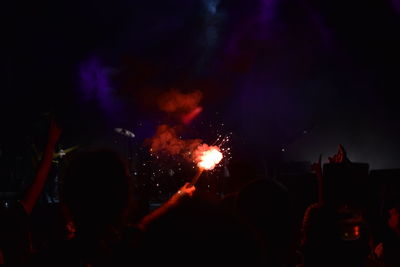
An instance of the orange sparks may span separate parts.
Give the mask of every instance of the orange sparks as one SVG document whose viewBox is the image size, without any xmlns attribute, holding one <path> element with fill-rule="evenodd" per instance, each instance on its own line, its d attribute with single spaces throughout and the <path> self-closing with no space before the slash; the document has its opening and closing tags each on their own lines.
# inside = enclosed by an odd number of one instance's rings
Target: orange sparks
<svg viewBox="0 0 400 267">
<path fill-rule="evenodd" d="M 197 166 L 201 169 L 206 170 L 211 170 L 222 160 L 223 156 L 218 146 L 211 146 L 211 147 L 206 144 L 203 144 L 198 147 L 195 152 L 195 161 L 197 162 Z"/>
</svg>

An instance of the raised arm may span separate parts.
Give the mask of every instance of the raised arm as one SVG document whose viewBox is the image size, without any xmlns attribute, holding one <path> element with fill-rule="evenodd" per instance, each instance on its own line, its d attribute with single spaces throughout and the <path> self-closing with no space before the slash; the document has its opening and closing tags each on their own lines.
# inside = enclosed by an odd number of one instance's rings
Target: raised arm
<svg viewBox="0 0 400 267">
<path fill-rule="evenodd" d="M 33 182 L 23 197 L 20 201 L 25 210 L 27 214 L 30 214 L 40 195 L 42 191 L 48 176 L 50 170 L 53 157 L 54 150 L 57 142 L 61 134 L 62 130 L 58 126 L 52 118 L 50 125 L 48 139 L 42 159 L 37 171 Z"/>
<path fill-rule="evenodd" d="M 323 178 L 322 169 L 322 165 L 321 158 L 322 160 L 322 155 L 320 154 L 318 162 L 312 164 L 311 168 L 312 170 L 315 174 L 317 179 L 318 187 L 318 201 L 319 203 L 323 203 L 324 199 L 323 194 Z"/>
<path fill-rule="evenodd" d="M 172 197 L 161 206 L 144 217 L 139 224 L 140 229 L 145 229 L 150 222 L 156 219 L 165 214 L 172 208 L 176 206 L 182 198 L 188 197 L 192 196 L 195 190 L 195 186 L 193 184 L 189 183 L 185 183 Z"/>
<path fill-rule="evenodd" d="M 344 145 L 339 144 L 338 152 L 334 155 L 332 157 L 328 157 L 330 163 L 350 163 L 350 161 L 347 156 L 347 153 L 343 146 Z"/>
</svg>

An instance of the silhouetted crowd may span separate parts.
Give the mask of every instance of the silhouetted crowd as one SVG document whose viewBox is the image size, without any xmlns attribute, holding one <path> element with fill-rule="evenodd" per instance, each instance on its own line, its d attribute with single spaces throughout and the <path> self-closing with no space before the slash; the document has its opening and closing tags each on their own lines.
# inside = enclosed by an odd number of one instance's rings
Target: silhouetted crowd
<svg viewBox="0 0 400 267">
<path fill-rule="evenodd" d="M 196 186 L 188 182 L 159 207 L 152 209 L 142 205 L 134 191 L 126 164 L 115 152 L 107 150 L 79 151 L 70 158 L 62 172 L 60 202 L 53 210 L 54 218 L 48 218 L 49 224 L 41 233 L 32 232 L 30 222 L 34 212 L 34 207 L 44 187 L 50 168 L 54 148 L 61 131 L 53 121 L 50 126 L 49 140 L 34 181 L 18 202 L 2 208 L 0 224 L 0 262 L 7 266 L 146 266 L 151 265 L 174 266 L 208 265 L 233 266 L 386 266 L 400 266 L 400 225 L 399 220 L 400 204 L 397 187 L 379 181 L 379 177 L 372 177 L 366 164 L 353 163 L 349 160 L 343 147 L 322 166 L 321 161 L 314 164 L 309 179 L 315 185 L 308 195 L 292 186 L 286 185 L 277 177 L 251 177 L 254 173 L 250 165 L 231 163 L 232 179 L 242 179 L 245 183 L 220 199 L 209 199 L 204 197 Z M 297 208 L 303 203 L 308 204 L 302 209 Z M 34 243 L 32 239 L 44 241 Z M 303 199 L 310 199 L 310 204 Z"/>
</svg>

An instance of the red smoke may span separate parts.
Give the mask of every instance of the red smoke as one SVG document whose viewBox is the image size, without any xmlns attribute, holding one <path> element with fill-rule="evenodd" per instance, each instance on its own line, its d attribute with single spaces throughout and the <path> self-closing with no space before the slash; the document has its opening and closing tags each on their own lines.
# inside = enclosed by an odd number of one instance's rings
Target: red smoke
<svg viewBox="0 0 400 267">
<path fill-rule="evenodd" d="M 150 145 L 152 153 L 160 154 L 179 155 L 188 160 L 194 160 L 193 155 L 194 151 L 199 147 L 202 141 L 201 139 L 190 139 L 184 140 L 179 137 L 177 127 L 173 127 L 163 124 L 164 125 L 159 125 L 154 136 L 150 139 L 148 141 Z M 158 100 L 158 105 L 161 110 L 177 118 L 182 124 L 188 124 L 201 113 L 202 109 L 199 105 L 202 98 L 202 93 L 199 91 L 195 91 L 191 93 L 182 93 L 175 89 L 173 89 L 161 95 Z"/>
<path fill-rule="evenodd" d="M 172 155 L 176 155 L 180 154 L 187 159 L 191 159 L 193 151 L 201 144 L 202 140 L 200 139 L 193 139 L 183 140 L 178 137 L 176 129 L 167 125 L 163 124 L 163 125 L 158 126 L 156 133 L 153 138 L 149 140 L 151 144 L 151 149 L 153 153 L 167 153 Z"/>
<path fill-rule="evenodd" d="M 159 108 L 163 111 L 174 115 L 179 117 L 180 121 L 186 124 L 190 123 L 195 117 L 201 113 L 202 109 L 199 105 L 202 98 L 202 93 L 199 91 L 193 91 L 195 92 L 185 94 L 176 89 L 173 89 L 168 92 L 161 95 L 158 101 Z"/>
</svg>

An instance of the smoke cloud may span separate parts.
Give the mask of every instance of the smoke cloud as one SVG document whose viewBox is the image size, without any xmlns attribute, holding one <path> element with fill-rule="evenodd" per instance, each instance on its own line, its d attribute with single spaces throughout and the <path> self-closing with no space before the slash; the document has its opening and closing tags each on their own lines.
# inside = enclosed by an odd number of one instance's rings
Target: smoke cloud
<svg viewBox="0 0 400 267">
<path fill-rule="evenodd" d="M 196 148 L 202 143 L 202 139 L 190 139 L 184 140 L 179 137 L 178 136 L 176 128 L 163 124 L 164 125 L 159 125 L 155 134 L 149 141 L 150 143 L 152 153 L 162 154 L 179 155 L 183 156 L 186 160 L 192 160 L 192 155 Z"/>
<path fill-rule="evenodd" d="M 199 91 L 193 91 L 195 92 L 185 94 L 176 89 L 173 89 L 165 93 L 160 96 L 158 103 L 161 110 L 167 113 L 172 113 L 187 114 L 194 110 L 198 107 L 200 102 L 202 98 L 202 93 Z"/>
</svg>

